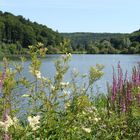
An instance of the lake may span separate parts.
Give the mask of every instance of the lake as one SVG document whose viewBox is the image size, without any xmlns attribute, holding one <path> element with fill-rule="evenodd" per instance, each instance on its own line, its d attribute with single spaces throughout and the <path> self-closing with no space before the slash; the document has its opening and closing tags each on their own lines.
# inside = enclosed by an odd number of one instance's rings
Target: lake
<svg viewBox="0 0 140 140">
<path fill-rule="evenodd" d="M 128 74 L 130 74 L 133 66 L 138 64 L 137 63 L 139 60 L 140 62 L 140 55 L 97 55 L 79 54 L 73 54 L 72 57 L 71 61 L 69 62 L 70 68 L 68 72 L 65 77 L 65 81 L 70 81 L 71 77 L 71 72 L 73 69 L 77 69 L 81 74 L 88 74 L 89 69 L 91 66 L 95 66 L 97 64 L 102 64 L 106 67 L 102 70 L 104 71 L 104 75 L 100 80 L 95 83 L 95 87 L 97 86 L 99 91 L 105 93 L 107 92 L 106 84 L 107 82 L 111 83 L 112 81 L 112 67 L 113 65 L 116 69 L 117 71 L 117 65 L 119 61 L 124 72 L 127 70 L 128 72 Z M 54 61 L 58 59 L 59 59 L 60 55 L 47 55 L 45 59 L 44 57 L 42 60 L 42 64 L 41 69 L 43 76 L 47 76 L 52 79 L 54 78 L 55 72 Z M 25 64 L 25 68 L 24 73 L 27 77 L 30 77 L 30 73 L 27 72 L 29 69 L 30 60 L 28 59 Z"/>
</svg>

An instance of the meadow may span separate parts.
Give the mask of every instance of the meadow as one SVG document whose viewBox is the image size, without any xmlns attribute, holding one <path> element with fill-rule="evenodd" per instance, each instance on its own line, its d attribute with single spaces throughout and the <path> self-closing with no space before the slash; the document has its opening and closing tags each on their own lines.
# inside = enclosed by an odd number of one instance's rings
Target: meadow
<svg viewBox="0 0 140 140">
<path fill-rule="evenodd" d="M 99 64 L 95 66 L 91 66 L 87 75 L 81 75 L 78 71 L 74 70 L 71 73 L 71 81 L 64 81 L 64 76 L 69 69 L 69 62 L 72 56 L 68 52 L 55 62 L 55 68 L 56 72 L 53 80 L 43 76 L 40 70 L 41 64 L 41 57 L 45 56 L 47 49 L 39 42 L 36 46 L 29 46 L 29 54 L 31 58 L 30 70 L 29 71 L 33 77 L 32 81 L 23 74 L 25 60 L 27 59 L 21 56 L 21 62 L 13 65 L 12 70 L 7 58 L 3 57 L 3 67 L 0 73 L 0 139 L 9 140 L 60 140 L 136 140 L 140 140 L 140 64 L 132 68 L 132 73 L 128 75 L 127 71 L 124 73 L 119 62 L 118 64 L 116 73 L 113 67 L 112 84 L 107 84 L 108 94 L 100 94 L 94 95 L 92 94 L 94 85 L 103 75 L 103 68 L 106 67 Z M 15 92 L 17 88 L 26 89 L 25 93 Z M 76 80 L 80 78 L 82 82 L 79 84 Z M 26 108 L 21 104 L 26 101 Z M 86 77 L 89 82 L 83 82 Z"/>
</svg>

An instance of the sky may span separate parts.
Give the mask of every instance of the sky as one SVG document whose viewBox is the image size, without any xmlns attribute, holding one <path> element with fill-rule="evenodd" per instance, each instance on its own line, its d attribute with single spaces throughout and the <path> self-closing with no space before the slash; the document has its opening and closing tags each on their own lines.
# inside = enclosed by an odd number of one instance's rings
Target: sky
<svg viewBox="0 0 140 140">
<path fill-rule="evenodd" d="M 101 32 L 124 33 L 130 33 L 140 28 L 140 0 L 0 0 L 0 10 L 4 12 L 6 12 L 4 11 L 10 12 L 16 15 L 21 15 L 26 18 L 32 20 L 30 21 L 35 21 L 41 24 L 43 24 L 54 30 L 58 30 L 60 32 Z"/>
</svg>

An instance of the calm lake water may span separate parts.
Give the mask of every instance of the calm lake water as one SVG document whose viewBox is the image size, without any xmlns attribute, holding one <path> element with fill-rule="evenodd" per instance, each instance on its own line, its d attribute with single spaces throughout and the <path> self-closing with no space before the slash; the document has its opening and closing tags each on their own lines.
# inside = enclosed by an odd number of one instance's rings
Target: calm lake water
<svg viewBox="0 0 140 140">
<path fill-rule="evenodd" d="M 140 55 L 97 55 L 79 54 L 73 54 L 72 57 L 71 61 L 69 62 L 70 68 L 64 79 L 66 81 L 70 81 L 71 77 L 71 72 L 73 69 L 77 69 L 81 74 L 88 74 L 89 69 L 91 66 L 95 66 L 98 62 L 98 64 L 102 64 L 106 67 L 102 70 L 104 71 L 104 75 L 100 80 L 95 83 L 95 87 L 97 86 L 99 91 L 105 93 L 107 92 L 106 84 L 107 82 L 111 83 L 112 81 L 112 66 L 114 66 L 117 70 L 117 65 L 119 61 L 124 72 L 127 70 L 129 75 L 130 75 L 133 66 L 138 64 L 136 63 L 140 61 Z M 59 59 L 60 55 L 47 55 L 47 57 L 42 59 L 42 63 L 41 70 L 43 74 L 43 76 L 47 76 L 52 79 L 54 79 L 53 78 L 55 74 L 55 69 L 54 64 L 55 60 Z M 30 61 L 31 60 L 27 60 L 26 64 L 25 62 L 25 67 L 24 74 L 28 77 L 30 77 L 30 75 L 28 72 Z"/>
</svg>

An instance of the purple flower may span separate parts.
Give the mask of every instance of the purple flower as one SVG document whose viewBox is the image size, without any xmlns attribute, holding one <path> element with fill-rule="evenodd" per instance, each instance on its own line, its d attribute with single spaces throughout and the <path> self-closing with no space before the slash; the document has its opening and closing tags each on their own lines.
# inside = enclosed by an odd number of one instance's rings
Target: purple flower
<svg viewBox="0 0 140 140">
<path fill-rule="evenodd" d="M 126 112 L 126 105 L 124 101 L 123 100 L 122 107 L 122 112 Z"/>
<path fill-rule="evenodd" d="M 118 90 L 120 90 L 121 92 L 123 85 L 123 74 L 121 66 L 120 67 L 120 62 L 118 62 L 118 82 L 117 87 L 118 85 Z"/>
<path fill-rule="evenodd" d="M 111 100 L 114 101 L 117 93 L 117 81 L 114 68 L 113 66 L 113 80 L 112 93 Z"/>
</svg>

